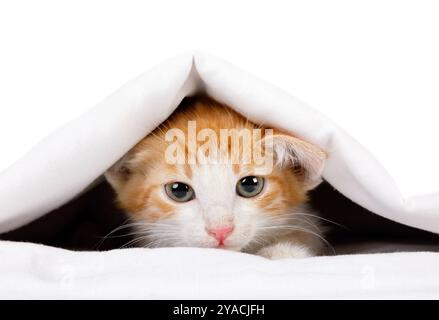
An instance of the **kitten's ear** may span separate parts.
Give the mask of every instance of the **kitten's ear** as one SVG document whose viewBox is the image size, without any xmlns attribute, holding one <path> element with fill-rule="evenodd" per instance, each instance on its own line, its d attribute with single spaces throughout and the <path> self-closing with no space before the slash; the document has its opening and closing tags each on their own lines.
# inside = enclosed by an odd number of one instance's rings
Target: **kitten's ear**
<svg viewBox="0 0 439 320">
<path fill-rule="evenodd" d="M 293 168 L 298 176 L 301 180 L 305 189 L 310 190 L 314 188 L 322 182 L 322 173 L 328 154 L 321 148 L 313 144 L 292 136 L 284 134 L 274 134 L 265 138 L 264 138 L 267 150 L 271 150 L 274 156 L 275 164 L 282 166 L 289 166 Z"/>
<path fill-rule="evenodd" d="M 120 190 L 125 183 L 128 179 L 132 171 L 130 167 L 129 158 L 131 158 L 127 155 L 125 155 L 106 171 L 104 175 L 106 179 L 113 188 L 116 191 Z"/>
</svg>

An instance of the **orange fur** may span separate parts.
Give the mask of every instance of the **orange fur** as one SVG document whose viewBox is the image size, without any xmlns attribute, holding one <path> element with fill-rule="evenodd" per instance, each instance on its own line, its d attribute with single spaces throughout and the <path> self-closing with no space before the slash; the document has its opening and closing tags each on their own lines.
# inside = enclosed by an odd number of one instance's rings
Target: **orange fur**
<svg viewBox="0 0 439 320">
<path fill-rule="evenodd" d="M 207 97 L 203 96 L 189 100 L 189 103 L 183 103 L 171 117 L 136 145 L 128 154 L 131 175 L 128 180 L 117 192 L 119 205 L 137 219 L 141 218 L 153 221 L 170 217 L 174 214 L 175 205 L 169 200 L 164 200 L 157 196 L 164 183 L 183 173 L 185 179 L 191 180 L 194 165 L 167 165 L 164 161 L 164 153 L 168 144 L 165 140 L 166 129 L 179 128 L 188 135 L 188 121 L 196 121 L 197 133 L 202 129 L 209 128 L 215 131 L 219 135 L 220 129 L 230 129 L 234 128 L 241 129 L 254 129 L 259 127 L 228 107 Z M 297 205 L 306 201 L 306 196 L 299 179 L 290 168 L 275 167 L 272 173 L 265 177 L 269 189 L 255 200 L 257 205 L 274 215 L 280 214 L 292 206 Z M 232 167 L 235 174 L 240 177 L 240 172 L 244 167 L 234 163 Z M 254 163 L 245 166 L 246 175 L 254 170 Z M 232 146 L 229 138 L 227 151 L 230 155 Z M 185 152 L 187 157 L 189 152 L 186 145 Z"/>
</svg>

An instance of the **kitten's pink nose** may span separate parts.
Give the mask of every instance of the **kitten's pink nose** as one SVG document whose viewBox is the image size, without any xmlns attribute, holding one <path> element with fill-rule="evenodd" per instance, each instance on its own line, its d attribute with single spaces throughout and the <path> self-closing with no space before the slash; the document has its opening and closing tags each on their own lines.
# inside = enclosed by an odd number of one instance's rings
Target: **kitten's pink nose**
<svg viewBox="0 0 439 320">
<path fill-rule="evenodd" d="M 234 226 L 227 226 L 225 227 L 213 228 L 207 229 L 207 232 L 211 235 L 216 239 L 218 240 L 219 244 L 219 245 L 223 245 L 223 241 L 231 234 L 234 228 L 232 227 Z"/>
</svg>

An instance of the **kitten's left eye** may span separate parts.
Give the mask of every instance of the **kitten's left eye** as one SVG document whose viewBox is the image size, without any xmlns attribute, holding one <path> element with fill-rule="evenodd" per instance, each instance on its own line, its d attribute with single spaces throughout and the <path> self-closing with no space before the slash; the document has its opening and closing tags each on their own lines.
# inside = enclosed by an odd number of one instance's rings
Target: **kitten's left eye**
<svg viewBox="0 0 439 320">
<path fill-rule="evenodd" d="M 165 185 L 165 190 L 168 196 L 172 199 L 178 202 L 186 202 L 191 200 L 194 199 L 195 193 L 194 195 L 194 190 L 188 185 L 184 183 L 180 182 L 172 182 L 174 183 L 169 183 Z"/>
<path fill-rule="evenodd" d="M 255 176 L 247 176 L 238 181 L 236 188 L 236 191 L 238 195 L 248 198 L 253 197 L 257 195 L 262 191 L 264 184 L 264 178 Z"/>
</svg>

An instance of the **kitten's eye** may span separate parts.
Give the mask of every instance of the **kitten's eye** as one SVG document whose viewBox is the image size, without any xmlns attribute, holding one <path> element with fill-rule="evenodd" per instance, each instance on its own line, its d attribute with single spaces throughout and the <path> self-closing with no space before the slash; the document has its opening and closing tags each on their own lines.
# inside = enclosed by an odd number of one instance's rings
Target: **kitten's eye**
<svg viewBox="0 0 439 320">
<path fill-rule="evenodd" d="M 257 195 L 262 191 L 264 184 L 264 178 L 260 177 L 252 176 L 248 176 L 239 180 L 236 187 L 236 191 L 238 195 L 248 198 L 253 197 Z"/>
<path fill-rule="evenodd" d="M 172 199 L 178 202 L 186 202 L 191 200 L 194 199 L 195 193 L 194 195 L 194 190 L 188 185 L 184 183 L 178 182 L 172 182 L 174 183 L 169 183 L 165 185 L 165 189 L 168 196 Z"/>
</svg>

